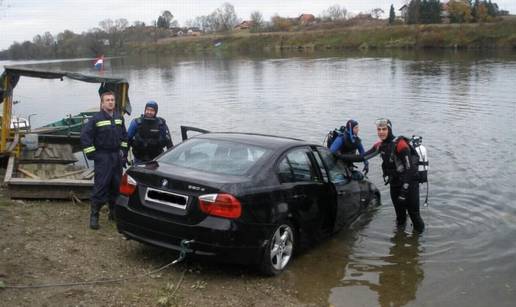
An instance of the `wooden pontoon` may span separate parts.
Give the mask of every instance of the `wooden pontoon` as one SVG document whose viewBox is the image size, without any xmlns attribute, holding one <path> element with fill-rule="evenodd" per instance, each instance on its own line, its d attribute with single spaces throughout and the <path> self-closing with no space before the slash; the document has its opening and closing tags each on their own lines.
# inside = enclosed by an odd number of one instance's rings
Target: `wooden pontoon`
<svg viewBox="0 0 516 307">
<path fill-rule="evenodd" d="M 71 145 L 53 144 L 42 144 L 37 150 L 29 151 L 23 151 L 20 158 L 16 159 L 14 155 L 9 158 L 4 181 L 8 188 L 9 197 L 13 198 L 36 199 L 88 199 L 91 194 L 91 190 L 93 186 L 93 178 L 94 174 L 93 170 L 84 166 L 76 165 L 77 160 L 73 154 Z"/>
<path fill-rule="evenodd" d="M 94 176 L 93 171 L 84 166 L 77 165 L 74 153 L 80 150 L 79 142 L 79 133 L 82 126 L 88 119 L 92 112 L 84 112 L 75 117 L 70 116 L 41 128 L 30 131 L 11 127 L 13 99 L 13 91 L 21 77 L 25 77 L 62 80 L 66 78 L 78 81 L 100 84 L 99 93 L 107 90 L 116 93 L 116 108 L 121 113 L 131 114 L 131 106 L 129 102 L 128 93 L 129 84 L 126 80 L 119 78 L 86 75 L 70 72 L 42 70 L 19 66 L 6 66 L 4 71 L 0 76 L 0 101 L 2 108 L 0 139 L 0 157 L 8 159 L 4 183 L 8 186 L 9 197 L 14 198 L 45 199 L 86 199 L 90 197 Z M 30 135 L 31 139 L 37 134 L 37 148 L 28 148 L 27 144 L 23 145 L 22 138 Z"/>
</svg>

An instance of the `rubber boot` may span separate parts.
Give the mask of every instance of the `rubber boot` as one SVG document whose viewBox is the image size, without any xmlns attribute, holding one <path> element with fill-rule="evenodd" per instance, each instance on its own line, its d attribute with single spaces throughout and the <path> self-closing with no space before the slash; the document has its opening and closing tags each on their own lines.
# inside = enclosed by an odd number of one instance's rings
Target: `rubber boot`
<svg viewBox="0 0 516 307">
<path fill-rule="evenodd" d="M 99 214 L 100 206 L 99 204 L 91 203 L 90 220 L 90 228 L 95 230 L 99 229 Z"/>
<path fill-rule="evenodd" d="M 419 211 L 415 211 L 417 212 L 409 212 L 410 217 L 413 225 L 414 232 L 420 234 L 424 232 L 425 226 L 424 222 L 421 217 Z"/>
<path fill-rule="evenodd" d="M 115 219 L 115 217 L 114 204 L 110 203 L 108 205 L 109 210 L 108 217 L 109 222 L 110 221 L 114 221 Z"/>
</svg>

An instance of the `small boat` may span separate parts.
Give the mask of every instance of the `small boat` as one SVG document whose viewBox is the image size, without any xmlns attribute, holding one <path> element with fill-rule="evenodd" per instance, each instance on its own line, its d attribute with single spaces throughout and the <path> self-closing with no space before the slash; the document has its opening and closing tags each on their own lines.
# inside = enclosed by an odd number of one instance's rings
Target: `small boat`
<svg viewBox="0 0 516 307">
<path fill-rule="evenodd" d="M 66 117 L 62 119 L 40 127 L 31 130 L 31 133 L 53 135 L 71 136 L 76 135 L 80 135 L 81 129 L 88 121 L 97 111 L 85 111 L 73 116 L 70 114 Z"/>
</svg>

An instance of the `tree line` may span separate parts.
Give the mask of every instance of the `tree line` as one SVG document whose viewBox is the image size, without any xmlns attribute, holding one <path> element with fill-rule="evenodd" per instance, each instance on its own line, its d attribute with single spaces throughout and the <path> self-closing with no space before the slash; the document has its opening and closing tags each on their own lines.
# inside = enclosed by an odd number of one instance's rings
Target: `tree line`
<svg viewBox="0 0 516 307">
<path fill-rule="evenodd" d="M 187 21 L 184 28 L 180 28 L 171 11 L 165 10 L 149 25 L 141 21 L 135 21 L 131 26 L 128 20 L 123 18 L 114 20 L 108 19 L 101 21 L 98 26 L 80 34 L 66 30 L 54 36 L 49 32 L 36 35 L 32 41 L 18 42 L 13 43 L 8 49 L 0 52 L 0 59 L 40 59 L 90 57 L 102 55 L 123 55 L 127 50 L 128 45 L 156 42 L 160 39 L 174 35 L 173 29 L 193 29 L 207 33 L 222 33 L 231 31 L 242 21 L 237 15 L 233 5 L 225 3 L 210 14 L 203 16 L 199 16 Z M 450 0 L 444 9 L 443 3 L 438 0 L 412 0 L 407 3 L 405 22 L 411 24 L 442 23 L 444 11 L 451 22 L 481 22 L 490 21 L 499 16 L 509 13 L 499 9 L 498 5 L 490 0 Z M 250 32 L 296 31 L 306 29 L 306 26 L 325 25 L 319 29 L 358 24 L 362 21 L 378 20 L 385 12 L 379 8 L 374 8 L 368 13 L 361 13 L 357 15 L 350 14 L 345 7 L 336 4 L 329 7 L 311 21 L 307 23 L 297 18 L 289 18 L 276 15 L 271 17 L 270 21 L 265 21 L 262 14 L 258 11 L 253 11 L 246 22 Z M 399 23 L 393 5 L 391 5 L 388 20 L 390 24 Z"/>
<path fill-rule="evenodd" d="M 405 20 L 408 24 L 427 24 L 440 23 L 446 20 L 447 22 L 454 23 L 481 22 L 489 22 L 500 16 L 509 15 L 508 11 L 500 9 L 498 5 L 490 0 L 451 0 L 446 3 L 436 0 L 412 0 L 407 4 Z M 394 7 L 391 5 L 389 17 L 389 24 L 395 23 Z"/>
</svg>

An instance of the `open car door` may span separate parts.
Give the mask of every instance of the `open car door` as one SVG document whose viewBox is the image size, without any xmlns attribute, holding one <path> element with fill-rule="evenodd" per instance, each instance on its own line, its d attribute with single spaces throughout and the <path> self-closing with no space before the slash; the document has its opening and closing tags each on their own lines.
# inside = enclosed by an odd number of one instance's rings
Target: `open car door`
<svg viewBox="0 0 516 307">
<path fill-rule="evenodd" d="M 181 132 L 182 141 L 184 141 L 188 139 L 188 133 L 189 131 L 201 133 L 209 133 L 210 131 L 203 129 L 194 127 L 186 126 L 180 126 Z"/>
</svg>

